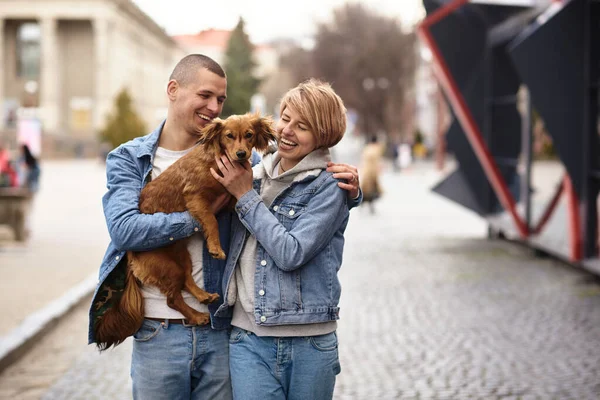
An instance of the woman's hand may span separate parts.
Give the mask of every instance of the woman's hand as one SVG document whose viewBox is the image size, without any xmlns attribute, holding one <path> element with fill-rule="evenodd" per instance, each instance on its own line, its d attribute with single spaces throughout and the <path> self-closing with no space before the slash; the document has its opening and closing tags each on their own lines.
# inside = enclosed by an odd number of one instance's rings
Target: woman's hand
<svg viewBox="0 0 600 400">
<path fill-rule="evenodd" d="M 219 158 L 216 158 L 217 165 L 222 175 L 219 175 L 212 167 L 210 171 L 213 177 L 227 189 L 227 191 L 238 199 L 252 189 L 252 180 L 253 178 L 251 165 L 248 161 L 242 162 L 232 162 L 224 155 Z"/>
<path fill-rule="evenodd" d="M 327 167 L 327 172 L 333 172 L 333 177 L 337 179 L 343 179 L 347 182 L 339 182 L 338 185 L 341 188 L 348 191 L 350 199 L 356 199 L 359 195 L 359 187 L 360 189 L 358 169 L 354 166 L 345 164 L 339 164 L 331 162 L 328 162 Z"/>
</svg>

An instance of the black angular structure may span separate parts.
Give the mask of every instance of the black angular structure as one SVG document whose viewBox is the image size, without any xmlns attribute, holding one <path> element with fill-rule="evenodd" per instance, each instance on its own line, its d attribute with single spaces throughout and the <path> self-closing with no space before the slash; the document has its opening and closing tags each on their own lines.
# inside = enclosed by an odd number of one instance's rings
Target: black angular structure
<svg viewBox="0 0 600 400">
<path fill-rule="evenodd" d="M 434 59 L 436 76 L 451 106 L 454 120 L 446 134 L 448 148 L 456 157 L 458 168 L 435 187 L 434 191 L 472 210 L 488 220 L 490 231 L 520 241 L 600 274 L 598 220 L 598 201 L 600 182 L 600 150 L 598 126 L 598 89 L 600 85 L 600 0 L 533 0 L 513 1 L 422 0 L 428 15 L 418 28 L 419 37 L 431 49 Z M 565 176 L 554 197 L 533 227 L 530 194 L 531 142 L 530 114 L 533 106 L 544 121 L 565 170 Z M 558 246 L 548 239 L 546 223 L 552 215 L 562 195 L 567 199 L 564 228 L 566 246 Z M 526 110 L 518 110 L 518 92 L 524 86 L 529 94 Z M 525 160 L 527 167 L 523 175 L 518 172 L 519 159 Z"/>
</svg>

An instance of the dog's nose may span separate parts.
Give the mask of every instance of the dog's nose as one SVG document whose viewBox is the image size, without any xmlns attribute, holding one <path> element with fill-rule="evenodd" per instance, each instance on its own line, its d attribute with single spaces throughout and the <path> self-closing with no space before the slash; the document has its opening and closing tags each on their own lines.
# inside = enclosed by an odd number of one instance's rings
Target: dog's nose
<svg viewBox="0 0 600 400">
<path fill-rule="evenodd" d="M 244 159 L 246 156 L 246 151 L 240 150 L 236 152 L 236 157 L 237 155 L 238 159 Z"/>
</svg>

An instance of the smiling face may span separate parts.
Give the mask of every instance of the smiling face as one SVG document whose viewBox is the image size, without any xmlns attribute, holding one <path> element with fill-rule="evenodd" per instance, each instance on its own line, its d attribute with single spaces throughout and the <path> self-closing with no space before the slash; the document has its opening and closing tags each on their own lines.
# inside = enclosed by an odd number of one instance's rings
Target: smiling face
<svg viewBox="0 0 600 400">
<path fill-rule="evenodd" d="M 200 135 L 201 130 L 213 119 L 219 116 L 222 110 L 226 97 L 227 83 L 226 79 L 204 68 L 200 68 L 186 85 L 181 85 L 175 80 L 171 80 L 168 85 L 167 91 L 170 99 L 169 111 L 178 127 L 189 135 L 196 137 Z"/>
<path fill-rule="evenodd" d="M 279 120 L 276 125 L 276 129 L 278 141 L 278 152 L 282 159 L 282 165 L 285 170 L 288 170 L 300 162 L 306 155 L 315 150 L 317 143 L 316 137 L 300 114 L 294 108 L 287 106 L 282 112 Z"/>
</svg>

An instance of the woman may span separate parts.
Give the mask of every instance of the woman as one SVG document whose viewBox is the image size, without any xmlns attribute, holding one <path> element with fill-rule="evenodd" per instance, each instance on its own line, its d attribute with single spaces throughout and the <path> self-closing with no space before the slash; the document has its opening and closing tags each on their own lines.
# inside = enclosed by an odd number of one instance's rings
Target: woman
<svg viewBox="0 0 600 400">
<path fill-rule="evenodd" d="M 235 228 L 224 278 L 224 302 L 217 314 L 233 309 L 232 331 L 230 339 L 230 366 L 234 399 L 332 399 L 336 376 L 340 371 L 336 330 L 339 313 L 340 284 L 337 276 L 342 260 L 344 233 L 349 217 L 349 208 L 358 204 L 360 200 L 348 202 L 347 192 L 339 189 L 337 179 L 325 170 L 330 160 L 329 149 L 341 140 L 346 128 L 346 110 L 341 99 L 326 82 L 309 80 L 288 91 L 283 97 L 280 108 L 281 117 L 276 126 L 278 145 L 276 153 L 265 155 L 261 163 L 254 168 L 254 180 L 251 168 L 221 159 L 219 165 L 223 177 L 212 170 L 213 175 L 237 200 L 236 209 L 241 225 Z M 348 178 L 353 181 L 359 178 L 353 173 Z"/>
<path fill-rule="evenodd" d="M 364 204 L 368 204 L 371 213 L 375 213 L 374 202 L 382 195 L 382 191 L 379 177 L 381 169 L 381 159 L 385 148 L 377 142 L 376 136 L 372 136 L 369 143 L 365 147 L 362 152 L 361 169 L 362 170 L 361 189 L 363 193 Z"/>
</svg>

